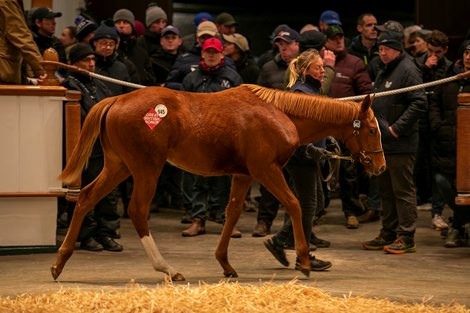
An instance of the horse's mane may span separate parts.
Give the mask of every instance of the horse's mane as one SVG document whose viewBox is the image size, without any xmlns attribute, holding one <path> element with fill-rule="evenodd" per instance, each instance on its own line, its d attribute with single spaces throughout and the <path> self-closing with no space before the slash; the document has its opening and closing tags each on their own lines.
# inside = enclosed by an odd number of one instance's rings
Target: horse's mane
<svg viewBox="0 0 470 313">
<path fill-rule="evenodd" d="M 285 113 L 295 116 L 335 123 L 350 121 L 358 116 L 360 107 L 358 103 L 351 101 L 342 101 L 327 97 L 286 91 L 273 89 L 251 84 L 243 84 L 262 100 L 273 105 L 277 108 Z"/>
</svg>

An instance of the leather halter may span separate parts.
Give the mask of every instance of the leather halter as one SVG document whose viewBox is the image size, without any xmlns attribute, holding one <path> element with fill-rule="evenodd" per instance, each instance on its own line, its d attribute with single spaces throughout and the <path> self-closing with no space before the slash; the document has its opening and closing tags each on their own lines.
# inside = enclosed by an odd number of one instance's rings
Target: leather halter
<svg viewBox="0 0 470 313">
<path fill-rule="evenodd" d="M 363 148 L 362 144 L 359 140 L 358 136 L 360 130 L 362 126 L 362 122 L 360 120 L 356 119 L 352 121 L 353 131 L 353 136 L 355 139 L 360 151 L 359 152 L 355 154 L 351 154 L 351 156 L 341 156 L 335 157 L 341 159 L 349 160 L 353 162 L 357 160 L 361 163 L 369 165 L 371 164 L 371 157 L 368 155 L 373 154 L 381 153 L 384 151 L 382 150 L 378 150 L 368 151 L 364 149 Z"/>
</svg>

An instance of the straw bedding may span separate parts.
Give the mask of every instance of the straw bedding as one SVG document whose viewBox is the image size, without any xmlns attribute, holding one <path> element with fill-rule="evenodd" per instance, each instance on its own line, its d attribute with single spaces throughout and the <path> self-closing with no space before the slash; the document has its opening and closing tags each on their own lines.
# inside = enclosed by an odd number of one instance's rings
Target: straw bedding
<svg viewBox="0 0 470 313">
<path fill-rule="evenodd" d="M 63 313 L 74 312 L 130 312 L 134 313 L 141 312 L 202 312 L 207 313 L 226 312 L 249 313 L 306 312 L 312 313 L 363 312 L 409 312 L 470 313 L 469 309 L 462 305 L 454 304 L 435 306 L 426 303 L 412 304 L 399 303 L 383 299 L 374 299 L 355 296 L 333 297 L 316 288 L 301 284 L 294 280 L 285 284 L 265 283 L 243 285 L 238 283 L 224 282 L 209 285 L 202 283 L 197 286 L 165 284 L 154 288 L 148 288 L 132 283 L 122 289 L 103 288 L 99 291 L 91 291 L 76 289 L 63 289 L 56 292 L 37 295 L 24 294 L 13 297 L 0 298 L 0 312 L 23 312 L 34 313 L 59 312 Z"/>
</svg>

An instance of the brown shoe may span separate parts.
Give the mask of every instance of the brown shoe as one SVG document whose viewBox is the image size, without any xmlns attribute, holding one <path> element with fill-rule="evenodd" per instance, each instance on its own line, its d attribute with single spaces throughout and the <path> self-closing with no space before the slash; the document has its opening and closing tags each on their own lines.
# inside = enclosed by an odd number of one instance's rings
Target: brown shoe
<svg viewBox="0 0 470 313">
<path fill-rule="evenodd" d="M 359 227 L 359 223 L 357 217 L 353 215 L 351 215 L 347 217 L 346 223 L 346 227 L 349 229 L 357 229 Z"/>
<path fill-rule="evenodd" d="M 236 227 L 232 230 L 231 237 L 232 238 L 241 238 L 242 236 L 242 234 L 240 230 Z"/>
<path fill-rule="evenodd" d="M 359 223 L 366 223 L 376 221 L 378 221 L 380 218 L 379 212 L 375 210 L 367 210 L 364 214 L 358 217 L 357 218 Z"/>
<path fill-rule="evenodd" d="M 199 218 L 194 218 L 191 226 L 185 230 L 182 231 L 182 236 L 186 237 L 195 236 L 203 234 L 205 234 L 205 221 Z"/>
<path fill-rule="evenodd" d="M 253 237 L 264 237 L 270 234 L 270 225 L 269 225 L 265 223 L 257 223 L 254 230 L 252 234 Z"/>
</svg>

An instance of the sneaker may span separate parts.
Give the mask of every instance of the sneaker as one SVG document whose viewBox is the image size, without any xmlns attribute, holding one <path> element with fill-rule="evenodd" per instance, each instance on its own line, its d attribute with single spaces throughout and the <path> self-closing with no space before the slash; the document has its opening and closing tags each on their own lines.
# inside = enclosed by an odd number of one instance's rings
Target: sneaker
<svg viewBox="0 0 470 313">
<path fill-rule="evenodd" d="M 397 238 L 392 244 L 387 245 L 383 247 L 383 250 L 387 253 L 394 254 L 398 254 L 411 253 L 416 252 L 416 247 L 413 240 L 410 240 L 407 242 L 401 238 Z"/>
<path fill-rule="evenodd" d="M 287 267 L 289 264 L 288 260 L 287 260 L 283 245 L 279 245 L 275 243 L 273 239 L 268 239 L 264 241 L 264 243 L 265 247 L 269 250 L 274 257 L 283 265 Z"/>
<path fill-rule="evenodd" d="M 319 238 L 312 232 L 310 239 L 310 243 L 318 248 L 326 248 L 330 247 L 331 243 L 329 241 L 325 240 Z"/>
<path fill-rule="evenodd" d="M 444 244 L 445 247 L 447 248 L 451 248 L 460 247 L 462 244 L 461 237 L 459 231 L 456 229 L 451 227 L 451 228 L 448 229 L 448 232 L 446 240 Z"/>
<path fill-rule="evenodd" d="M 315 256 L 311 255 L 310 256 L 310 261 L 311 271 L 323 271 L 331 267 L 332 265 L 332 263 L 328 261 L 323 261 L 319 259 L 315 258 Z M 300 270 L 300 260 L 297 256 L 295 266 L 295 270 Z"/>
<path fill-rule="evenodd" d="M 358 229 L 359 227 L 359 223 L 357 217 L 353 215 L 349 215 L 351 216 L 347 216 L 346 223 L 346 227 L 349 229 Z"/>
<path fill-rule="evenodd" d="M 295 250 L 295 245 L 292 243 L 287 243 L 287 241 L 284 245 L 284 249 L 287 250 Z M 310 252 L 315 251 L 316 251 L 317 247 L 315 245 L 311 244 L 309 244 L 309 250 Z"/>
<path fill-rule="evenodd" d="M 368 250 L 383 250 L 385 246 L 390 244 L 393 243 L 393 240 L 387 240 L 383 238 L 380 236 L 379 236 L 374 239 L 369 241 L 363 242 L 362 245 L 363 249 Z"/>
<path fill-rule="evenodd" d="M 449 226 L 444 220 L 442 216 L 438 214 L 435 214 L 432 219 L 432 225 L 435 230 L 439 231 L 449 228 Z"/>
</svg>

